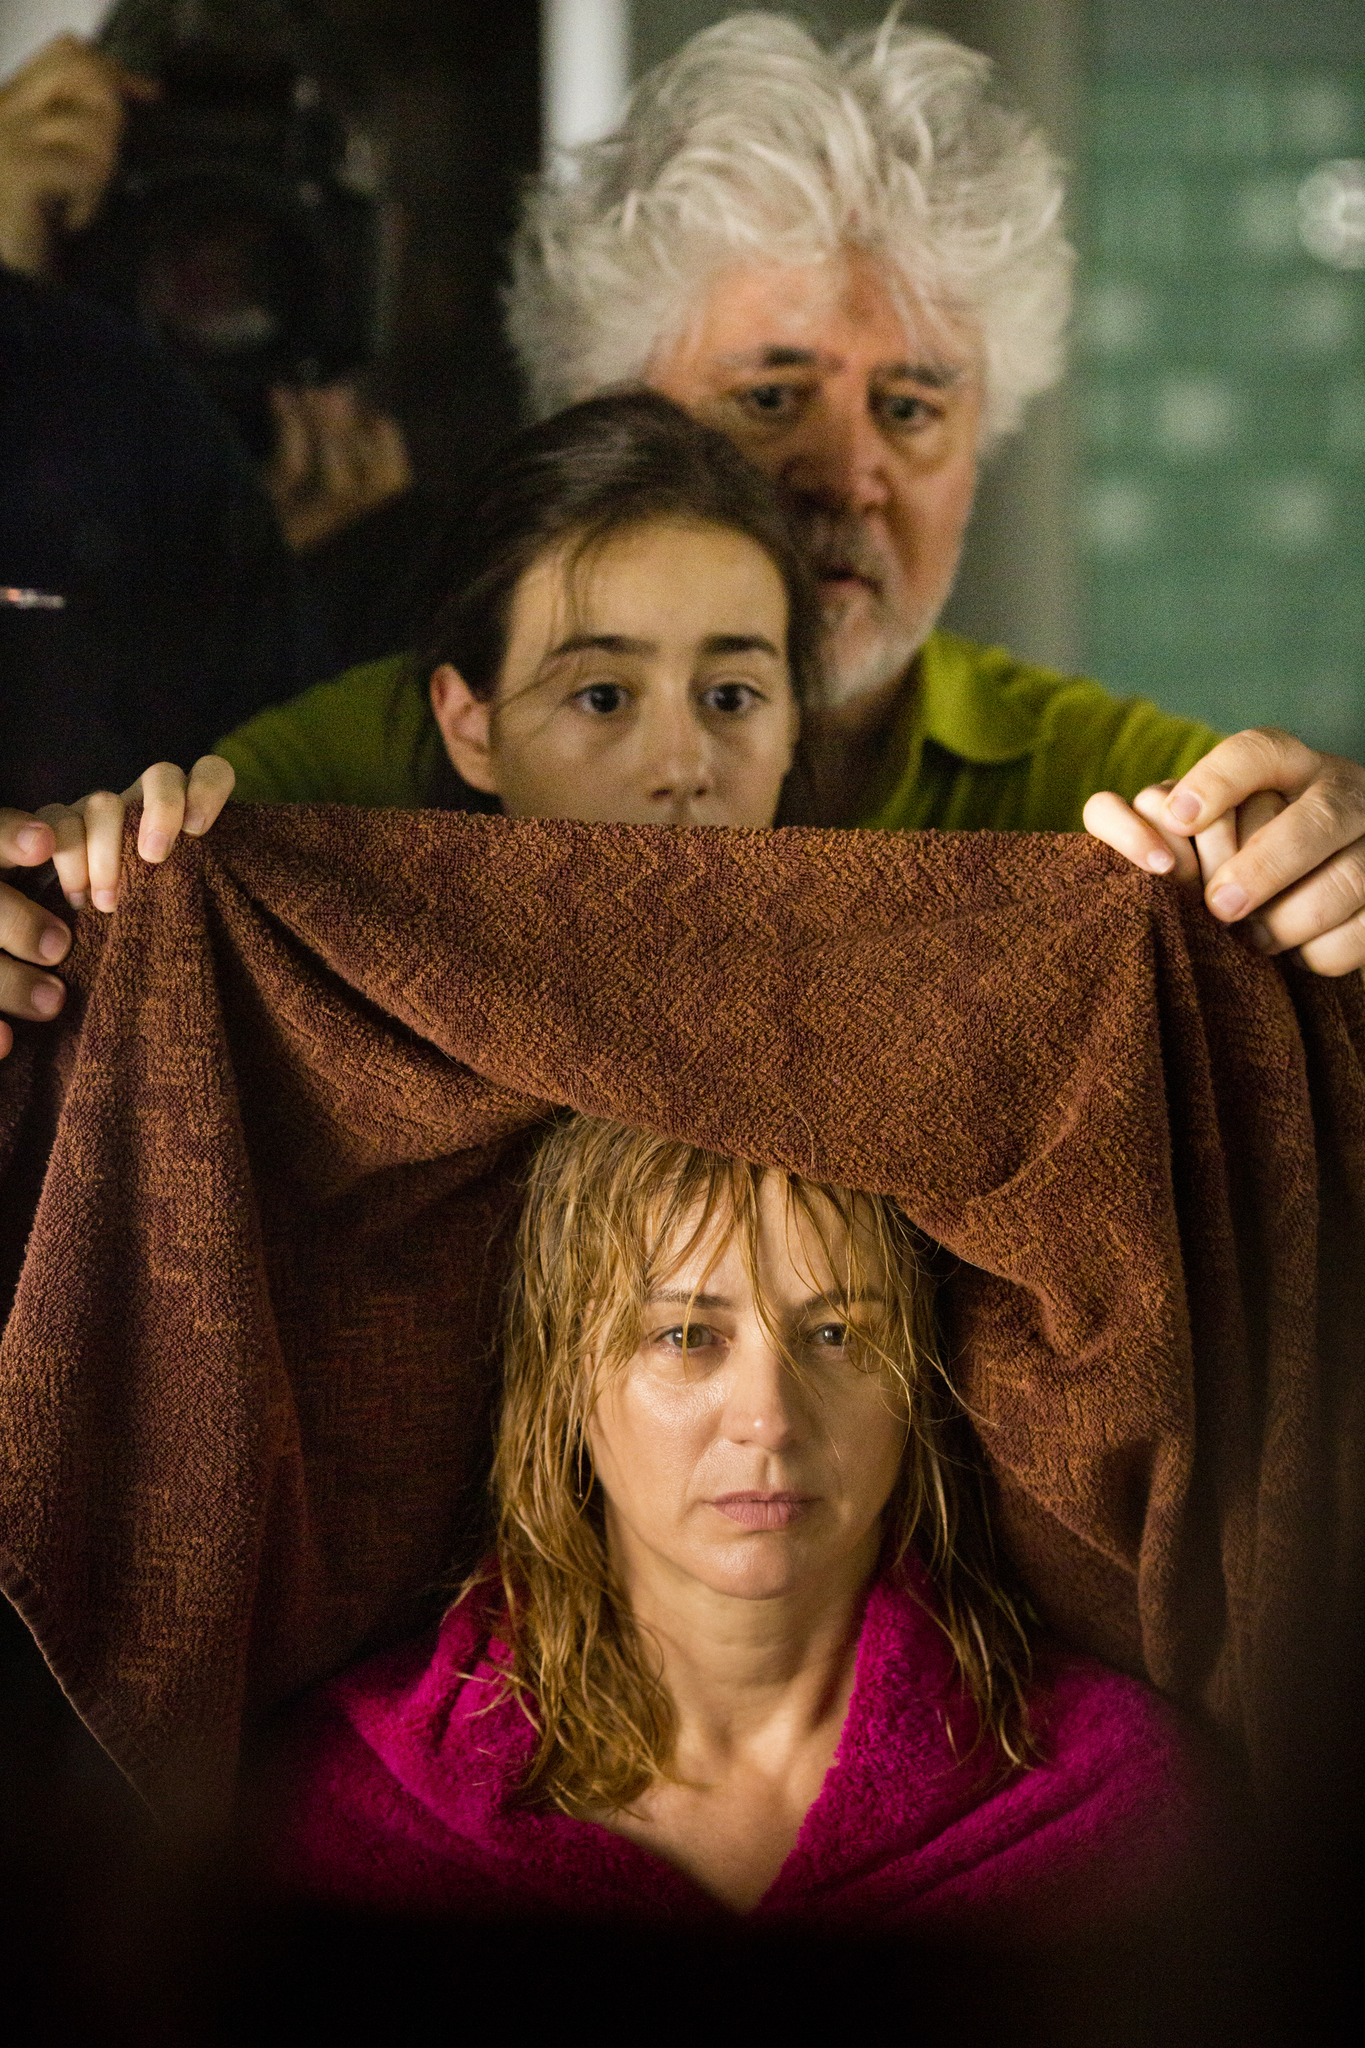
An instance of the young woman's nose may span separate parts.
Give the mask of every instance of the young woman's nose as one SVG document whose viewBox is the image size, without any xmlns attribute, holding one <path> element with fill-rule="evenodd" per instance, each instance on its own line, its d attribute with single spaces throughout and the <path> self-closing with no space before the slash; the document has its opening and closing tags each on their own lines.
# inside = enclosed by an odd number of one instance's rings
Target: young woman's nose
<svg viewBox="0 0 1365 2048">
<path fill-rule="evenodd" d="M 788 1446 L 798 1431 L 798 1416 L 790 1370 L 766 1333 L 740 1341 L 733 1349 L 725 1415 L 725 1435 L 732 1441 L 778 1452 Z"/>
<path fill-rule="evenodd" d="M 684 804 L 706 795 L 714 783 L 711 741 L 691 699 L 684 702 L 662 701 L 652 706 L 644 731 L 644 775 L 649 794 L 655 800 Z"/>
<path fill-rule="evenodd" d="M 857 514 L 886 504 L 889 492 L 885 469 L 886 445 L 870 412 L 867 392 L 855 387 L 826 388 L 797 429 L 795 441 L 786 451 L 779 479 L 797 498 L 828 512 Z"/>
</svg>

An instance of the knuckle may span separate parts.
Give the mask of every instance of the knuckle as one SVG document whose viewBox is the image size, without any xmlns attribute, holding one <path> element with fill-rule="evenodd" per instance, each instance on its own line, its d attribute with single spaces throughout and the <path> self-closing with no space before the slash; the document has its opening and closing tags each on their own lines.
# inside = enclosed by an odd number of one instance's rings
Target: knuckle
<svg viewBox="0 0 1365 2048">
<path fill-rule="evenodd" d="M 23 951 L 29 949 L 43 921 L 41 912 L 25 895 L 7 885 L 0 885 L 0 948 L 9 951 Z"/>
<path fill-rule="evenodd" d="M 1270 777 L 1284 770 L 1286 753 L 1292 755 L 1299 765 L 1300 773 L 1309 763 L 1320 759 L 1294 735 L 1273 724 L 1244 729 L 1233 736 L 1231 743 L 1249 755 L 1258 770 Z"/>
<path fill-rule="evenodd" d="M 1365 849 L 1352 849 L 1328 866 L 1323 876 L 1328 899 L 1337 927 L 1360 920 L 1365 902 Z"/>
<path fill-rule="evenodd" d="M 1321 780 L 1328 791 L 1342 821 L 1355 825 L 1365 824 L 1365 774 L 1356 764 L 1333 759 Z"/>
<path fill-rule="evenodd" d="M 1299 956 L 1304 965 L 1316 974 L 1329 978 L 1339 978 L 1357 969 L 1365 968 L 1365 909 L 1343 924 L 1300 947 Z"/>
<path fill-rule="evenodd" d="M 1298 800 L 1307 821 L 1319 826 L 1338 841 L 1349 832 L 1353 832 L 1365 816 L 1365 797 L 1349 775 L 1333 770 L 1316 779 Z"/>
<path fill-rule="evenodd" d="M 1335 863 L 1323 874 L 1321 903 L 1326 929 L 1337 929 L 1353 918 L 1361 903 L 1361 877 L 1342 864 Z"/>
<path fill-rule="evenodd" d="M 1285 729 L 1270 724 L 1245 729 L 1240 736 L 1265 748 L 1277 750 L 1287 745 L 1297 747 L 1301 745 L 1297 738 Z"/>
</svg>

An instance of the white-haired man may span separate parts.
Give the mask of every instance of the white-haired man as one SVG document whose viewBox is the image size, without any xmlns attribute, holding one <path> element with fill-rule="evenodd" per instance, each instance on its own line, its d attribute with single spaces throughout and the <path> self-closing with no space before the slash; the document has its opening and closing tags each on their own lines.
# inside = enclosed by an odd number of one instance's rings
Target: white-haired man
<svg viewBox="0 0 1365 2048">
<path fill-rule="evenodd" d="M 1365 963 L 1365 770 L 1270 731 L 1217 735 L 933 632 L 955 572 L 981 454 L 1059 374 L 1072 257 L 1060 228 L 1061 177 L 1041 136 L 990 99 L 987 61 L 940 36 L 895 22 L 826 53 L 793 22 L 749 13 L 703 33 L 640 85 L 621 130 L 580 153 L 576 177 L 533 195 L 517 244 L 510 327 L 536 402 L 548 409 L 587 390 L 640 377 L 728 431 L 757 463 L 786 482 L 807 512 L 831 624 L 827 700 L 809 721 L 803 815 L 836 824 L 1070 829 L 1081 822 L 1141 865 L 1203 878 L 1210 910 L 1227 923 L 1250 917 L 1252 937 L 1269 953 L 1297 946 L 1306 964 L 1331 975 Z"/>
<path fill-rule="evenodd" d="M 1310 968 L 1337 975 L 1365 963 L 1365 770 L 1265 730 L 1230 738 L 934 630 L 953 580 L 982 453 L 1059 374 L 1072 257 L 1061 230 L 1059 169 L 1039 134 L 990 98 L 988 61 L 941 36 L 896 22 L 827 53 L 794 22 L 747 13 L 702 33 L 639 85 L 620 131 L 579 152 L 575 175 L 533 192 L 515 247 L 509 323 L 535 405 L 544 412 L 603 387 L 645 381 L 726 430 L 805 510 L 830 624 L 826 699 L 807 716 L 804 775 L 790 802 L 793 818 L 878 827 L 1090 829 L 1142 866 L 1202 880 L 1213 915 L 1248 927 L 1268 953 L 1295 947 Z M 261 715 L 223 743 L 243 797 L 415 804 L 420 682 L 379 664 Z M 184 778 L 162 796 L 149 791 L 144 828 L 166 845 L 180 826 Z"/>
</svg>

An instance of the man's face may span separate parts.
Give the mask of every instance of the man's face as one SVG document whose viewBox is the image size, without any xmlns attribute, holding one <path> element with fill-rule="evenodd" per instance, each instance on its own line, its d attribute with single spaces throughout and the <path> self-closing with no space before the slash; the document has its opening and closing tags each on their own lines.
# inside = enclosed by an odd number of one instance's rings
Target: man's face
<svg viewBox="0 0 1365 2048">
<path fill-rule="evenodd" d="M 827 666 L 828 703 L 835 707 L 884 693 L 928 635 L 950 590 L 973 497 L 982 395 L 979 339 L 964 323 L 899 312 L 881 265 L 851 249 L 837 261 L 806 266 L 756 263 L 739 264 L 715 277 L 686 333 L 651 362 L 646 381 L 698 417 L 721 428 L 756 464 L 789 489 L 802 513 L 815 554 L 830 632 Z"/>
</svg>

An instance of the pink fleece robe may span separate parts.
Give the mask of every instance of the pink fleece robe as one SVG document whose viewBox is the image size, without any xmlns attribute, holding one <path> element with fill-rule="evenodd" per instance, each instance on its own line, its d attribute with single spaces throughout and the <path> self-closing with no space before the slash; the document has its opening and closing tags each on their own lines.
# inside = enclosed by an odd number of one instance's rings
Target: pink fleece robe
<svg viewBox="0 0 1365 2048">
<path fill-rule="evenodd" d="M 1185 1869 L 1208 1799 L 1185 1723 L 1151 1688 L 1085 1659 L 1043 1652 L 1033 1699 L 1045 1761 L 1002 1778 L 976 1758 L 956 1759 L 945 1731 L 945 1706 L 956 1699 L 958 1727 L 971 1733 L 943 1635 L 906 1586 L 882 1580 L 870 1592 L 859 1642 L 855 1686 L 834 1761 L 773 1884 L 747 1918 L 753 1926 L 811 1925 L 832 1933 L 916 1932 L 1029 1939 L 1071 1935 L 1154 1905 Z M 297 1711 L 285 1745 L 284 1800 L 272 1825 L 275 1867 L 287 1890 L 349 1907 L 465 1918 L 530 1917 L 682 1928 L 735 1924 L 735 1916 L 675 1867 L 601 1825 L 551 1812 L 525 1812 L 511 1797 L 533 1751 L 533 1731 L 513 1698 L 498 1695 L 496 1613 L 475 1597 L 450 1613 L 438 1633 L 361 1666 L 319 1691 Z"/>
</svg>

